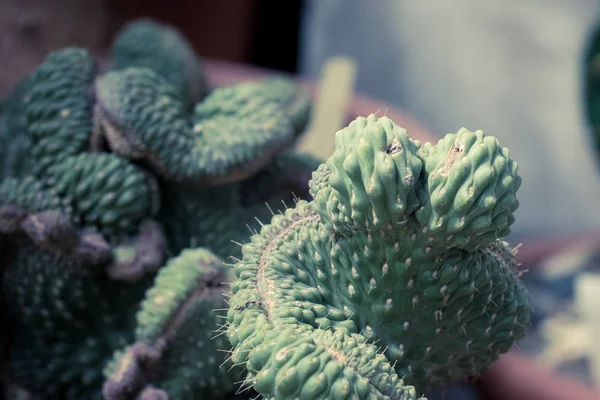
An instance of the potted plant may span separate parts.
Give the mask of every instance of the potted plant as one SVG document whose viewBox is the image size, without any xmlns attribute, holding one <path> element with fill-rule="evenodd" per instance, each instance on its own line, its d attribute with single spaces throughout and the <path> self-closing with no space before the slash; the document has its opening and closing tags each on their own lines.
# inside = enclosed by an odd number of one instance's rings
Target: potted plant
<svg viewBox="0 0 600 400">
<path fill-rule="evenodd" d="M 525 334 L 529 317 L 528 293 L 519 280 L 513 252 L 500 239 L 510 231 L 520 179 L 514 162 L 494 138 L 464 129 L 433 144 L 419 142 L 389 116 L 363 112 L 336 136 L 336 150 L 326 161 L 292 149 L 308 125 L 311 99 L 290 78 L 241 79 L 222 65 L 202 63 L 177 31 L 143 19 L 125 28 L 114 43 L 112 57 L 102 69 L 88 50 L 72 48 L 55 51 L 3 102 L 3 143 L 19 155 L 3 166 L 0 187 L 0 238 L 2 242 L 2 294 L 7 304 L 10 352 L 5 370 L 10 392 L 42 397 L 115 399 L 216 398 L 320 398 L 324 396 L 413 399 L 434 388 L 480 373 Z M 484 192 L 484 202 L 475 201 Z"/>
</svg>

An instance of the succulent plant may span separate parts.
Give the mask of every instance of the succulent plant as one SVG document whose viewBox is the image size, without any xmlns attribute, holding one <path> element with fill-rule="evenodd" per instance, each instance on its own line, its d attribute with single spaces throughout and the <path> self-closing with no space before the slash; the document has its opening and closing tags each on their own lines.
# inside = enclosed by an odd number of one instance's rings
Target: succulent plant
<svg viewBox="0 0 600 400">
<path fill-rule="evenodd" d="M 151 220 L 152 193 L 143 173 L 113 154 L 68 157 L 50 168 L 45 179 L 29 177 L 23 179 L 11 178 L 0 183 L 0 219 L 2 223 L 2 240 L 10 241 L 2 253 L 2 262 L 6 263 L 2 285 L 2 293 L 7 304 L 13 339 L 10 344 L 10 360 L 11 376 L 34 393 L 50 397 L 75 398 L 90 398 L 88 388 L 102 382 L 102 364 L 115 348 L 131 340 L 130 329 L 137 305 L 151 281 L 143 276 L 162 266 L 165 244 L 160 226 Z"/>
<path fill-rule="evenodd" d="M 199 319 L 183 320 L 163 331 L 159 321 L 150 322 L 143 316 L 157 312 L 166 318 L 180 310 L 203 314 L 210 334 L 215 317 L 207 306 L 223 302 L 220 287 L 209 288 L 206 302 L 194 303 L 199 285 L 213 284 L 214 271 L 227 271 L 210 260 L 238 255 L 241 249 L 230 240 L 244 242 L 273 211 L 267 205 L 296 200 L 292 192 L 307 193 L 307 180 L 300 182 L 292 170 L 278 176 L 271 173 L 287 165 L 305 177 L 315 166 L 315 159 L 287 150 L 304 128 L 301 121 L 310 110 L 308 98 L 288 77 L 217 88 L 207 87 L 200 60 L 181 36 L 169 27 L 145 19 L 123 28 L 113 47 L 113 64 L 103 72 L 88 49 L 70 48 L 55 51 L 1 103 L 0 238 L 1 291 L 11 327 L 8 377 L 14 385 L 46 399 L 101 399 L 104 371 L 115 352 L 136 346 L 135 342 L 161 337 L 176 340 L 159 359 L 175 363 L 174 350 L 188 352 L 179 340 Z M 169 309 L 151 309 L 152 295 L 169 292 L 171 284 L 180 284 Z M 146 388 L 144 396 L 164 390 L 173 397 L 188 384 L 183 379 L 169 383 L 170 376 L 159 382 L 165 389 Z M 182 372 L 204 360 L 211 361 L 200 351 L 179 367 Z M 181 271 L 191 265 L 189 253 L 198 255 L 206 269 Z M 242 199 L 250 191 L 246 178 L 262 185 L 260 190 Z M 175 301 L 190 294 L 192 303 L 179 304 Z M 279 95 L 263 87 L 276 83 Z M 219 341 L 207 342 L 216 353 Z"/>
<path fill-rule="evenodd" d="M 0 179 L 8 177 L 22 177 L 31 167 L 26 164 L 28 159 L 25 154 L 30 145 L 29 137 L 25 133 L 26 127 L 25 122 L 25 118 L 22 108 L 30 79 L 22 79 L 5 98 L 0 101 Z"/>
<path fill-rule="evenodd" d="M 233 392 L 240 371 L 223 367 L 224 355 L 220 351 L 228 347 L 226 336 L 214 334 L 226 309 L 222 287 L 231 281 L 231 269 L 224 265 L 221 259 L 205 248 L 185 249 L 160 270 L 153 286 L 148 292 L 137 318 L 136 342 L 124 351 L 117 352 L 115 360 L 107 368 L 108 379 L 104 386 L 104 399 L 130 398 L 147 390 L 161 391 L 170 398 L 218 398 L 229 389 Z"/>
<path fill-rule="evenodd" d="M 11 329 L 7 377 L 15 391 L 43 398 L 129 400 L 206 398 L 210 399 L 365 398 L 410 400 L 429 390 L 481 372 L 525 334 L 529 318 L 528 295 L 518 278 L 512 249 L 502 239 L 508 235 L 518 204 L 515 194 L 521 182 L 515 163 L 495 138 L 463 129 L 431 145 L 409 139 L 407 132 L 385 117 L 359 117 L 336 135 L 336 152 L 324 162 L 292 148 L 308 124 L 311 108 L 307 95 L 285 76 L 212 89 L 203 74 L 202 62 L 182 35 L 166 25 L 143 19 L 123 27 L 113 45 L 112 63 L 105 72 L 85 48 L 56 50 L 0 104 L 0 287 Z"/>
<path fill-rule="evenodd" d="M 134 67 L 120 71 L 108 73 L 96 81 L 96 120 L 99 130 L 104 133 L 111 150 L 122 157 L 146 162 L 160 175 L 177 182 L 198 182 L 208 184 L 219 184 L 239 180 L 265 166 L 276 152 L 290 145 L 293 139 L 293 127 L 287 116 L 276 103 L 246 89 L 244 84 L 216 89 L 203 101 L 195 106 L 191 121 L 186 112 L 184 105 L 171 85 L 151 70 Z"/>
<path fill-rule="evenodd" d="M 187 104 L 193 104 L 202 99 L 209 90 L 208 83 L 204 74 L 202 62 L 195 52 L 192 45 L 177 29 L 148 18 L 140 18 L 125 25 L 118 33 L 112 47 L 113 58 L 111 68 L 115 70 L 121 70 L 132 66 L 146 67 L 157 73 L 173 86 L 179 97 Z"/>
<path fill-rule="evenodd" d="M 316 170 L 310 182 L 312 201 L 301 200 L 282 215 L 278 215 L 242 248 L 243 258 L 234 267 L 237 278 L 232 285 L 227 332 L 233 347 L 232 362 L 247 369 L 246 384 L 271 399 L 324 399 L 328 398 L 413 399 L 419 394 L 483 372 L 500 354 L 509 350 L 524 334 L 529 323 L 529 297 L 524 285 L 519 281 L 513 252 L 501 239 L 509 233 L 518 204 L 515 194 L 521 183 L 516 164 L 493 137 L 463 129 L 440 140 L 436 145 L 410 140 L 406 131 L 385 117 L 358 118 L 336 135 L 336 152 Z"/>
</svg>

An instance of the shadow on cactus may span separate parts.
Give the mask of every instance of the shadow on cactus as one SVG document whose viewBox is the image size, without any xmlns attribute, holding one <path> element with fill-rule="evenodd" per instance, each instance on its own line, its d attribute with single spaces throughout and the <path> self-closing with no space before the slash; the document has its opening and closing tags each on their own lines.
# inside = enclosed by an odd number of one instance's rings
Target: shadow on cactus
<svg viewBox="0 0 600 400">
<path fill-rule="evenodd" d="M 310 104 L 306 95 L 286 77 L 209 89 L 198 59 L 185 39 L 171 28 L 145 19 L 124 27 L 113 46 L 113 65 L 103 72 L 90 52 L 77 47 L 55 51 L 2 102 L 0 134 L 3 161 L 0 165 L 0 257 L 3 295 L 11 328 L 10 357 L 6 370 L 9 380 L 35 397 L 69 399 L 102 399 L 103 372 L 115 351 L 133 346 L 140 355 L 176 363 L 176 351 L 188 352 L 177 340 L 194 326 L 187 323 L 187 312 L 204 314 L 206 328 L 215 318 L 208 307 L 222 301 L 215 279 L 224 270 L 211 259 L 240 255 L 240 248 L 230 241 L 245 242 L 260 225 L 254 217 L 265 220 L 272 216 L 269 205 L 293 204 L 296 194 L 307 193 L 307 180 L 298 180 L 315 169 L 319 162 L 291 149 L 308 120 Z M 187 387 L 186 372 L 211 358 L 199 351 L 176 369 L 185 374 L 169 386 L 171 374 L 156 380 L 163 389 L 144 388 L 144 398 L 164 390 L 175 399 Z M 151 295 L 176 290 L 169 307 L 156 311 L 167 321 L 166 330 L 143 316 Z M 186 255 L 201 249 L 215 253 L 210 257 L 196 253 L 205 269 L 180 271 L 191 264 Z M 168 338 L 166 349 L 135 345 L 153 335 Z M 176 303 L 192 292 L 190 303 Z M 164 284 L 180 282 L 176 289 L 164 288 Z M 248 197 L 250 181 L 258 186 Z M 211 286 L 200 294 L 198 285 Z M 149 324 L 141 335 L 139 324 Z M 18 149 L 11 157 L 5 149 Z M 219 342 L 206 342 L 215 350 Z M 210 386 L 216 376 L 205 379 Z"/>
</svg>

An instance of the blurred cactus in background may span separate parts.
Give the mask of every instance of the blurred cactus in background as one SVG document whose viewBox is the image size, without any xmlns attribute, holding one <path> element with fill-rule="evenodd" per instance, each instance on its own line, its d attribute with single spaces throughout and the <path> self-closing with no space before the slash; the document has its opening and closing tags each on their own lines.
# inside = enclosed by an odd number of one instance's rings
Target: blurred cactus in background
<svg viewBox="0 0 600 400">
<path fill-rule="evenodd" d="M 587 43 L 583 60 L 583 74 L 584 96 L 584 110 L 592 137 L 592 143 L 595 148 L 597 163 L 600 168 L 600 22 L 592 31 Z"/>
</svg>

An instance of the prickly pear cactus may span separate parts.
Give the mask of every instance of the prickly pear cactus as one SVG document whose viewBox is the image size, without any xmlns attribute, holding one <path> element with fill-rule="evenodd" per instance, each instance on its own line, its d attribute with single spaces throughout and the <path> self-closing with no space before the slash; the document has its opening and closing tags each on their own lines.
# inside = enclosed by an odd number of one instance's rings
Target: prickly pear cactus
<svg viewBox="0 0 600 400">
<path fill-rule="evenodd" d="M 106 398 L 188 398 L 204 392 L 208 398 L 232 398 L 240 370 L 225 371 L 220 367 L 226 357 L 227 337 L 210 340 L 224 316 L 213 313 L 216 308 L 226 311 L 223 286 L 231 281 L 231 270 L 220 261 L 240 255 L 240 245 L 279 209 L 309 195 L 307 175 L 318 166 L 317 161 L 289 150 L 308 121 L 310 106 L 307 96 L 286 77 L 219 88 L 208 88 L 200 59 L 180 34 L 170 27 L 142 19 L 123 28 L 113 45 L 113 62 L 105 72 L 87 49 L 69 48 L 55 51 L 0 104 L 0 291 L 10 327 L 10 355 L 6 369 L 10 386 L 44 399 L 101 399 L 104 381 Z M 133 391 L 126 378 L 144 384 Z M 246 180 L 258 184 L 254 191 Z M 124 381 L 118 378 L 118 371 L 125 373 Z M 125 355 L 113 360 L 114 353 Z"/>
<path fill-rule="evenodd" d="M 373 399 L 415 399 L 417 395 L 481 372 L 523 336 L 529 323 L 528 293 L 519 280 L 513 253 L 501 239 L 509 233 L 518 204 L 516 192 L 521 183 L 516 164 L 495 138 L 463 129 L 440 140 L 436 145 L 419 143 L 386 117 L 359 117 L 335 136 L 336 152 L 314 172 L 310 185 L 313 201 L 301 201 L 282 215 L 278 215 L 242 248 L 243 258 L 236 263 L 228 314 L 228 336 L 233 347 L 231 361 L 247 369 L 246 383 L 267 398 L 286 399 L 366 398 Z"/>
</svg>

